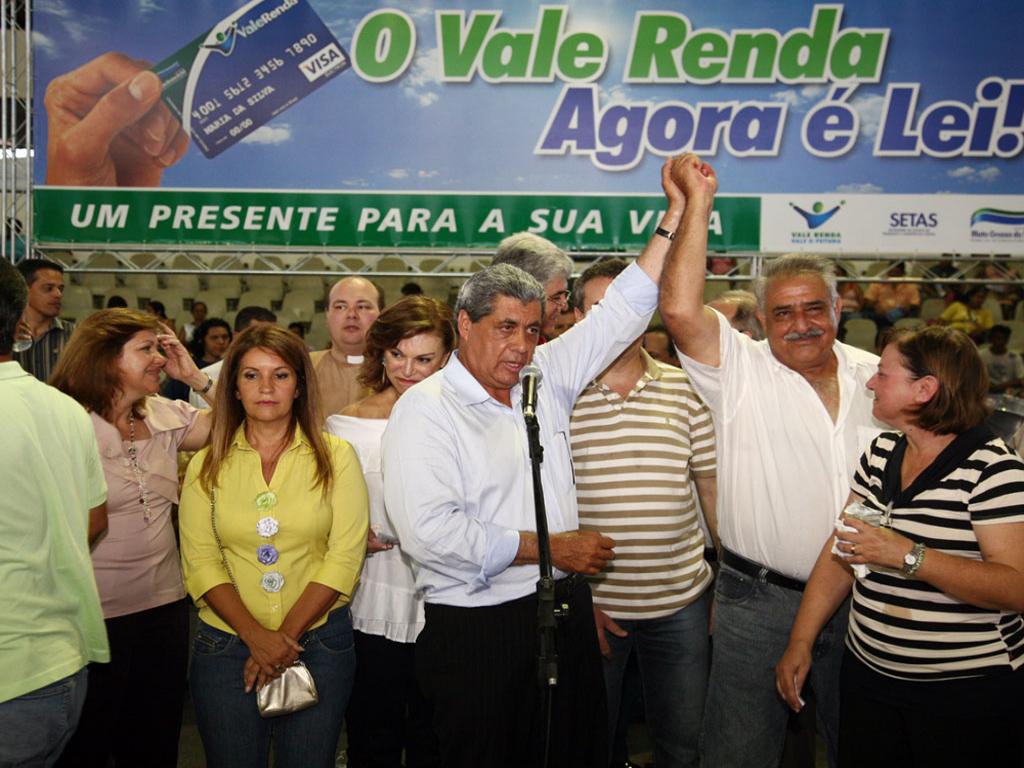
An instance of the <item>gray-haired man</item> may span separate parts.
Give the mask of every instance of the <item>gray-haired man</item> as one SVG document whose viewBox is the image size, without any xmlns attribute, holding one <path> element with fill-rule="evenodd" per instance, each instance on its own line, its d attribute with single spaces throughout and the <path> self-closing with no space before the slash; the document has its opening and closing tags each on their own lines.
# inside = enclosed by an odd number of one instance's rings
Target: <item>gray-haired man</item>
<svg viewBox="0 0 1024 768">
<path fill-rule="evenodd" d="M 559 248 L 547 239 L 528 232 L 521 232 L 508 236 L 500 242 L 491 265 L 510 264 L 526 272 L 536 279 L 543 287 L 546 300 L 541 331 L 541 342 L 555 338 L 558 334 L 556 328 L 559 314 L 569 308 L 569 297 L 568 282 L 573 269 L 572 260 Z"/>
<path fill-rule="evenodd" d="M 830 263 L 816 256 L 790 255 L 769 262 L 756 284 L 758 315 L 766 331 L 766 341 L 756 342 L 731 327 L 723 315 L 703 304 L 708 222 L 717 182 L 711 167 L 695 159 L 675 162 L 671 176 L 687 198 L 684 220 L 665 270 L 659 310 L 679 349 L 681 363 L 713 415 L 718 446 L 718 532 L 722 548 L 717 584 L 714 647 L 704 722 L 704 767 L 726 768 L 776 765 L 783 747 L 788 709 L 776 690 L 773 668 L 786 646 L 805 582 L 849 490 L 849 484 L 862 452 L 880 429 L 872 417 L 872 398 L 865 385 L 877 367 L 876 356 L 835 341 L 840 304 Z M 838 676 L 846 624 L 845 608 L 840 610 L 818 637 L 810 679 L 831 762 L 835 765 L 838 718 Z"/>
<path fill-rule="evenodd" d="M 598 572 L 613 555 L 614 542 L 595 531 L 580 532 L 568 439 L 569 415 L 577 396 L 589 382 L 642 333 L 657 302 L 657 283 L 670 240 L 655 234 L 637 261 L 610 285 L 603 301 L 581 322 L 552 344 L 537 348 L 547 296 L 542 284 L 508 263 L 490 267 L 474 275 L 461 289 L 456 309 L 461 346 L 445 368 L 404 394 L 392 413 L 384 440 L 385 500 L 403 549 L 413 560 L 418 587 L 426 596 L 426 627 L 417 642 L 417 664 L 424 692 L 433 702 L 443 765 L 469 768 L 540 765 L 545 731 L 537 677 L 537 540 L 519 374 L 531 359 L 544 373 L 537 408 L 544 459 L 541 470 L 559 601 L 570 603 L 570 615 L 558 624 L 559 681 L 552 706 L 550 764 L 603 768 L 608 758 L 602 673 L 588 586 L 574 574 Z M 683 212 L 679 194 L 660 224 L 673 232 Z"/>
</svg>

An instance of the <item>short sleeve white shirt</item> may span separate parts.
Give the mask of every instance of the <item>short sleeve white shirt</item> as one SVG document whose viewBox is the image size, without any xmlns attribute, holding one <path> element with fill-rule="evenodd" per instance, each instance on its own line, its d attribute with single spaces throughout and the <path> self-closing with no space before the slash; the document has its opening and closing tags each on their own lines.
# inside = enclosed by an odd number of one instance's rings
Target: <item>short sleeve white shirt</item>
<svg viewBox="0 0 1024 768">
<path fill-rule="evenodd" d="M 721 542 L 728 550 L 796 579 L 806 580 L 847 496 L 859 458 L 884 427 L 872 417 L 873 396 L 865 385 L 877 368 L 878 356 L 838 342 L 834 346 L 840 390 L 839 412 L 835 424 L 817 394 L 803 376 L 781 363 L 772 353 L 767 341 L 755 341 L 731 328 L 725 317 L 716 312 L 720 326 L 720 365 L 715 367 L 699 363 L 677 350 L 682 365 L 712 413 L 718 444 L 718 525 Z"/>
</svg>

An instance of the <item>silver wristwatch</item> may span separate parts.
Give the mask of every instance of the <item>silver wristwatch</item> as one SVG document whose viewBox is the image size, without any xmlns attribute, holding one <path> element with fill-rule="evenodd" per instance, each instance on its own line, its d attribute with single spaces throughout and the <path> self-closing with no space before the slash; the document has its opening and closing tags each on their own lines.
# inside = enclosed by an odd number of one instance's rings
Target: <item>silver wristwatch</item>
<svg viewBox="0 0 1024 768">
<path fill-rule="evenodd" d="M 904 556 L 901 570 L 904 575 L 908 577 L 913 577 L 923 563 L 926 548 L 923 543 L 918 542 L 913 545 L 911 550 Z"/>
</svg>

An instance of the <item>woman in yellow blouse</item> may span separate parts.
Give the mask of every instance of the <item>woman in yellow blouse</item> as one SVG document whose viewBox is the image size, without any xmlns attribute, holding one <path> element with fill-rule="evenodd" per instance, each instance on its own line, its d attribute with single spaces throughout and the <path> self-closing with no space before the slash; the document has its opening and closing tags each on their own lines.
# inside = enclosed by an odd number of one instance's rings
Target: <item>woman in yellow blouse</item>
<svg viewBox="0 0 1024 768">
<path fill-rule="evenodd" d="M 272 740 L 277 768 L 300 766 L 331 768 L 355 669 L 349 602 L 361 570 L 368 527 L 367 491 L 356 455 L 346 442 L 322 432 L 315 378 L 306 348 L 298 337 L 276 326 L 258 325 L 240 333 L 226 355 L 215 404 L 211 445 L 196 455 L 188 468 L 180 504 L 181 546 L 186 587 L 199 606 L 199 627 L 194 641 L 190 680 L 199 728 L 209 766 L 266 766 Z M 280 674 L 298 658 L 311 670 L 321 698 L 313 708 L 271 719 L 260 718 L 254 691 Z"/>
<path fill-rule="evenodd" d="M 987 295 L 987 289 L 983 286 L 979 285 L 969 289 L 962 299 L 952 302 L 941 315 L 939 321 L 943 324 L 962 331 L 972 337 L 976 342 L 981 343 L 984 339 L 987 332 L 994 324 L 994 320 L 990 311 L 983 306 Z"/>
</svg>

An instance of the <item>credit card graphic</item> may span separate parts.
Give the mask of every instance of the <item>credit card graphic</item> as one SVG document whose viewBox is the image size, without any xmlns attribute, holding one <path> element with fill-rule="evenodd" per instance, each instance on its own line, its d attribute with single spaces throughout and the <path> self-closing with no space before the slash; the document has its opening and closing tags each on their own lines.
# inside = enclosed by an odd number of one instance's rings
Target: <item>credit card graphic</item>
<svg viewBox="0 0 1024 768">
<path fill-rule="evenodd" d="M 184 47 L 152 68 L 163 84 L 163 100 L 178 118 L 191 139 L 209 159 L 215 157 L 350 67 L 349 56 L 306 0 L 253 0 L 218 23 Z"/>
</svg>

